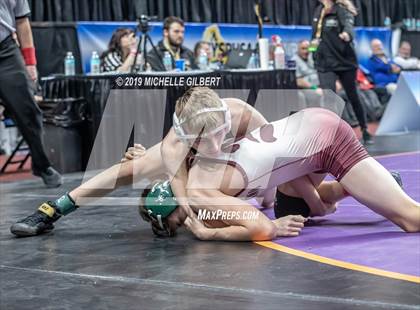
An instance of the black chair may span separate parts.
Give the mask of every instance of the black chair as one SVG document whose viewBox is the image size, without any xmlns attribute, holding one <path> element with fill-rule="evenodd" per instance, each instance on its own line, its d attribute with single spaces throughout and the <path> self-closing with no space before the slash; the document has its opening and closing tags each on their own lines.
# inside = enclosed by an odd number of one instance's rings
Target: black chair
<svg viewBox="0 0 420 310">
<path fill-rule="evenodd" d="M 3 165 L 0 170 L 0 174 L 1 174 L 5 173 L 7 168 L 11 165 L 19 164 L 17 170 L 22 170 L 23 167 L 29 158 L 30 156 L 29 148 L 26 144 L 24 139 L 21 137 L 15 148 L 13 150 L 11 154 Z M 6 129 L 7 128 L 17 127 L 13 120 L 10 118 L 5 118 L 3 121 L 5 125 Z M 27 153 L 23 158 L 15 159 L 16 156 L 18 152 L 24 152 L 22 151 L 27 151 Z"/>
</svg>

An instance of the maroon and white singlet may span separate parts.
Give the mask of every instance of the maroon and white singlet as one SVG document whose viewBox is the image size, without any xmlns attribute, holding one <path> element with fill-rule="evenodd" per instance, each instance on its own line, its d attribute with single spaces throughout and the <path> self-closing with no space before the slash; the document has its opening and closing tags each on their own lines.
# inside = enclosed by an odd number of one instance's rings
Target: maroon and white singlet
<svg viewBox="0 0 420 310">
<path fill-rule="evenodd" d="M 216 158 L 207 158 L 197 155 L 198 160 L 221 162 L 234 166 L 242 172 L 246 186 L 237 196 L 249 198 L 263 195 L 265 190 L 307 174 L 315 172 L 331 173 L 338 181 L 357 163 L 370 156 L 358 140 L 350 126 L 336 114 L 328 110 L 320 108 L 307 108 L 286 118 L 268 124 L 253 131 L 242 139 L 223 146 L 223 152 Z"/>
</svg>

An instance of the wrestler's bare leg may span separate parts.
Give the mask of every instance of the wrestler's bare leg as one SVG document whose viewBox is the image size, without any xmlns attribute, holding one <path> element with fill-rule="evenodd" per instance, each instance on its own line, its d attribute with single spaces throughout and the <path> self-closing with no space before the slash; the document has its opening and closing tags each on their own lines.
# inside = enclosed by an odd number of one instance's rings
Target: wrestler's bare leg
<svg viewBox="0 0 420 310">
<path fill-rule="evenodd" d="M 318 186 L 317 190 L 323 201 L 333 204 L 343 199 L 348 196 L 348 194 L 340 183 L 336 181 L 324 181 Z"/>
<path fill-rule="evenodd" d="M 348 193 L 360 202 L 368 207 L 375 212 L 385 217 L 403 229 L 408 232 L 420 232 L 420 204 L 414 200 L 405 193 L 387 170 L 373 158 L 366 158 L 358 163 L 350 169 L 348 173 L 341 179 L 340 183 Z M 370 183 L 369 180 L 376 180 Z"/>
<path fill-rule="evenodd" d="M 96 197 L 101 197 L 111 192 L 121 186 L 132 184 L 133 180 L 138 181 L 141 179 L 157 179 L 161 175 L 163 175 L 165 171 L 161 156 L 160 147 L 161 143 L 159 143 L 147 150 L 144 156 L 123 163 L 119 163 L 111 167 L 97 175 L 73 190 L 69 193 L 77 205 L 77 200 L 81 198 Z"/>
<path fill-rule="evenodd" d="M 318 192 L 322 200 L 323 201 L 330 204 L 333 204 L 344 198 L 348 195 L 341 184 L 336 181 L 324 181 L 326 174 L 312 173 L 307 175 Z M 294 197 L 299 197 L 299 195 L 289 182 L 278 186 L 278 190 L 284 194 Z"/>
</svg>

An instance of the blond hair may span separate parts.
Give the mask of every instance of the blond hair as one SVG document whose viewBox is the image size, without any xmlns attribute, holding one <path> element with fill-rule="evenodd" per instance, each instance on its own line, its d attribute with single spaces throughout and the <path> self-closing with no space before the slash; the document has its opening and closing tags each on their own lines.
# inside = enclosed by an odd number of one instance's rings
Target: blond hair
<svg viewBox="0 0 420 310">
<path fill-rule="evenodd" d="M 186 91 L 176 102 L 175 111 L 176 115 L 181 123 L 185 121 L 184 125 L 190 133 L 198 134 L 210 131 L 224 122 L 224 112 L 208 112 L 195 115 L 201 110 L 207 108 L 215 108 L 222 107 L 222 102 L 216 92 L 206 87 L 194 87 Z"/>
<path fill-rule="evenodd" d="M 334 1 L 338 4 L 340 4 L 346 8 L 352 15 L 356 16 L 358 14 L 357 10 L 355 6 L 351 0 L 336 0 Z"/>
</svg>

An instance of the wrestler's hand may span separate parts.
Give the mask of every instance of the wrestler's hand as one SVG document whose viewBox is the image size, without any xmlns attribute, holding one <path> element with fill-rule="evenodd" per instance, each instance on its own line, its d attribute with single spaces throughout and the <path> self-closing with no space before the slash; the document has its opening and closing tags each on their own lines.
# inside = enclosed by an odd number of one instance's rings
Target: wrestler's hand
<svg viewBox="0 0 420 310">
<path fill-rule="evenodd" d="M 276 226 L 277 228 L 277 237 L 287 237 L 298 236 L 304 226 L 304 224 L 307 220 L 307 219 L 300 215 L 287 215 L 289 216 L 282 217 L 272 221 Z"/>
<path fill-rule="evenodd" d="M 191 217 L 189 216 L 185 219 L 184 224 L 188 230 L 192 232 L 198 239 L 203 240 L 204 240 L 203 232 L 207 229 L 203 222 L 204 221 L 199 220 L 197 216 L 195 215 Z"/>
<path fill-rule="evenodd" d="M 146 149 L 140 144 L 135 143 L 133 147 L 128 148 L 128 149 L 124 156 L 121 160 L 121 163 L 127 162 L 127 161 L 131 160 L 144 156 Z"/>
</svg>

